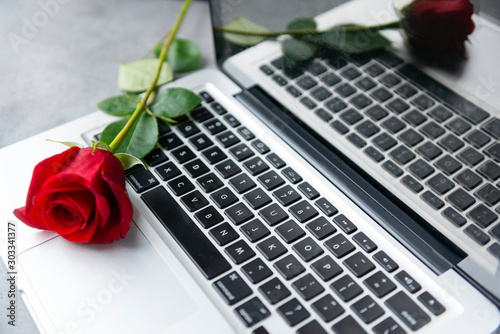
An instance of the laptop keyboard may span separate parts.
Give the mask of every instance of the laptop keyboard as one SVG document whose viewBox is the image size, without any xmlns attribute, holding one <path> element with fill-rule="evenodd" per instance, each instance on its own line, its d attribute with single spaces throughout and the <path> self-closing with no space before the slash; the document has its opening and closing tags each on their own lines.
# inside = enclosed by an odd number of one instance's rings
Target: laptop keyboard
<svg viewBox="0 0 500 334">
<path fill-rule="evenodd" d="M 330 130 L 348 139 L 352 149 L 361 151 L 375 163 L 380 164 L 387 175 L 400 182 L 416 196 L 415 200 L 423 202 L 432 210 L 438 211 L 454 226 L 475 241 L 476 248 L 487 250 L 500 260 L 500 224 L 497 219 L 500 212 L 500 120 L 437 82 L 416 68 L 389 52 L 384 52 L 372 58 L 360 59 L 348 59 L 341 57 L 335 60 L 316 59 L 305 71 L 291 75 L 283 71 L 284 58 L 279 58 L 261 66 L 260 70 L 277 85 L 282 87 L 316 117 L 330 126 Z"/>
<path fill-rule="evenodd" d="M 397 263 L 353 221 L 330 202 L 327 194 L 318 192 L 306 175 L 299 175 L 297 167 L 282 159 L 279 152 L 273 152 L 263 139 L 259 139 L 228 110 L 207 92 L 201 92 L 204 103 L 174 126 L 160 125 L 159 146 L 144 159 L 150 167 L 135 169 L 127 174 L 127 181 L 182 248 L 243 325 L 252 329 L 254 333 L 266 333 L 266 319 L 277 313 L 284 326 L 298 333 L 365 333 L 368 327 L 375 333 L 403 333 L 415 331 L 425 326 L 445 312 L 445 307 L 427 291 L 424 282 L 417 282 L 404 267 L 405 263 Z"/>
</svg>

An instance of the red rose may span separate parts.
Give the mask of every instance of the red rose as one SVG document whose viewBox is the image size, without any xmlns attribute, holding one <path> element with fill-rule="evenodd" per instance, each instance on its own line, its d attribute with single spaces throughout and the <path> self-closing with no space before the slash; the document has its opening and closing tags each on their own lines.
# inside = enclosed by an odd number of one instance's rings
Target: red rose
<svg viewBox="0 0 500 334">
<path fill-rule="evenodd" d="M 465 51 L 465 47 L 464 43 L 475 28 L 475 25 L 471 18 L 474 8 L 469 0 L 415 0 L 403 9 L 403 27 L 408 38 L 409 45 L 419 51 L 444 51 L 451 52 L 463 55 Z"/>
<path fill-rule="evenodd" d="M 124 238 L 129 229 L 133 212 L 133 208 L 125 190 L 125 176 L 123 168 L 120 162 L 111 152 L 98 149 L 73 147 L 60 154 L 51 157 L 39 163 L 34 170 L 26 201 L 26 206 L 15 210 L 14 214 L 27 225 L 35 228 L 54 231 L 70 241 L 94 243 L 106 243 Z"/>
</svg>

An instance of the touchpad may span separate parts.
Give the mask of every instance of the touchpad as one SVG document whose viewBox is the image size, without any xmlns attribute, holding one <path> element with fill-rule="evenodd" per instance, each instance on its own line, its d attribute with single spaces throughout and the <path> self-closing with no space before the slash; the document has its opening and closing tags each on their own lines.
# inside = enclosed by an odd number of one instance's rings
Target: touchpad
<svg viewBox="0 0 500 334">
<path fill-rule="evenodd" d="M 59 333 L 154 333 L 159 332 L 185 318 L 196 311 L 196 305 L 176 277 L 136 226 L 133 223 L 126 239 L 109 244 L 94 245 L 71 243 L 60 237 L 52 239 L 19 255 L 19 262 L 35 292 L 36 296 Z"/>
</svg>

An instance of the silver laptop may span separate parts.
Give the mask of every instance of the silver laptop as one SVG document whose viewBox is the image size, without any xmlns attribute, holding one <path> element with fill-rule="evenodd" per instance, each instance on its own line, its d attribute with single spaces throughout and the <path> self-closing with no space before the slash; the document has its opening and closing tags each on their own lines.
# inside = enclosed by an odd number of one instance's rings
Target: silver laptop
<svg viewBox="0 0 500 334">
<path fill-rule="evenodd" d="M 224 43 L 220 45 L 223 71 L 205 69 L 170 84 L 191 89 L 203 98 L 202 105 L 176 126 L 162 127 L 158 148 L 145 159 L 150 167 L 128 173 L 128 190 L 135 209 L 133 226 L 126 239 L 106 246 L 73 244 L 51 233 L 36 231 L 21 224 L 11 215 L 12 209 L 23 205 L 33 166 L 42 159 L 60 151 L 56 144 L 43 142 L 47 137 L 89 143 L 112 118 L 98 112 L 1 150 L 2 158 L 24 157 L 22 164 L 0 166 L 1 213 L 5 228 L 16 229 L 18 260 L 6 276 L 14 277 L 40 331 L 50 333 L 390 333 L 494 333 L 500 324 L 498 278 L 498 217 L 488 224 L 478 218 L 478 205 L 498 216 L 498 204 L 482 190 L 488 185 L 498 191 L 498 180 L 481 166 L 499 166 L 494 153 L 499 106 L 494 84 L 499 71 L 486 65 L 500 36 L 499 28 L 483 17 L 475 16 L 478 28 L 472 37 L 469 60 L 459 76 L 428 69 L 400 51 L 400 35 L 392 35 L 394 50 L 365 59 L 318 59 L 303 74 L 291 76 L 283 71 L 280 49 L 274 42 L 265 42 L 226 58 Z M 338 17 L 372 23 L 390 11 L 391 1 L 354 1 L 330 11 L 309 5 L 309 15 L 316 14 L 319 27 L 335 24 Z M 229 12 L 222 1 L 211 1 L 214 24 L 219 25 L 233 16 L 252 13 L 249 3 L 232 3 Z M 347 84 L 371 100 L 370 106 L 360 108 L 336 89 Z M 466 99 L 482 112 L 467 114 L 440 94 L 443 90 L 456 99 Z M 470 146 L 484 157 L 476 166 L 459 154 Z M 475 202 L 465 209 L 451 195 L 461 188 Z M 461 165 L 455 172 L 440 169 L 447 163 L 437 161 L 446 155 Z M 425 142 L 443 151 L 435 160 L 422 154 Z M 429 180 L 440 174 L 453 185 L 447 192 Z M 482 179 L 475 188 L 458 175 L 466 170 Z M 454 152 L 441 138 L 454 135 L 464 146 Z M 396 112 L 386 105 L 397 98 L 408 104 L 408 110 Z M 411 146 L 401 134 L 411 129 L 423 140 Z M 392 97 L 380 102 L 371 92 L 384 87 Z M 432 168 L 432 173 L 423 177 L 413 165 L 418 161 Z M 328 102 L 335 97 L 346 103 L 345 109 L 334 111 Z M 471 133 L 482 133 L 490 140 L 479 148 Z M 428 111 L 419 108 L 420 95 L 434 103 Z M 431 139 L 426 123 L 446 132 Z M 256 7 L 272 18 L 272 1 Z M 400 88 L 403 84 L 414 89 L 416 94 L 403 98 Z M 381 134 L 397 143 L 384 150 Z M 366 76 L 375 85 L 369 89 L 357 83 Z M 465 124 L 471 127 L 459 135 L 455 124 Z M 437 79 L 450 89 L 433 90 Z M 330 85 L 325 76 L 337 76 L 340 82 Z M 493 86 L 477 86 L 491 75 Z M 391 87 L 387 84 L 389 75 L 401 81 Z M 344 70 L 360 74 L 349 81 Z M 2 250 L 3 261 L 9 265 L 9 255 Z M 402 123 L 404 128 L 398 131 L 390 126 Z M 378 131 L 370 135 L 365 124 Z M 377 119 L 381 109 L 388 114 Z M 317 83 L 308 88 L 304 81 Z M 328 96 L 320 99 L 319 89 Z M 479 121 L 475 115 L 488 115 Z"/>
</svg>

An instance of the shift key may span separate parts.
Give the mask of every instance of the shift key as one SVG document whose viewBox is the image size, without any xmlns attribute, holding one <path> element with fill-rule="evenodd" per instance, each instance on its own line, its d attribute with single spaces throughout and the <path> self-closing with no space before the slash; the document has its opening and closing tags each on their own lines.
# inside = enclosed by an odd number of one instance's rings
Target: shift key
<svg viewBox="0 0 500 334">
<path fill-rule="evenodd" d="M 415 331 L 419 329 L 431 321 L 430 317 L 411 299 L 404 292 L 400 291 L 386 301 L 385 303 L 405 324 Z"/>
</svg>

